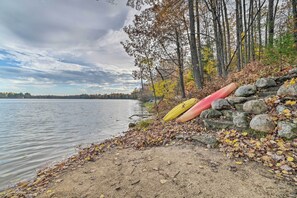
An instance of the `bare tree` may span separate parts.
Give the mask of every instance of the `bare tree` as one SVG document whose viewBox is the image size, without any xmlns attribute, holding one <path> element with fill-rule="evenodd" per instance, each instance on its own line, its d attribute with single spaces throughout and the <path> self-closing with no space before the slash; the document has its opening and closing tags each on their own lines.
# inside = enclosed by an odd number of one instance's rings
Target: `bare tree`
<svg viewBox="0 0 297 198">
<path fill-rule="evenodd" d="M 196 85 L 200 88 L 202 89 L 203 87 L 200 71 L 198 64 L 198 55 L 196 42 L 195 33 L 195 20 L 194 9 L 194 5 L 193 0 L 188 0 L 189 13 L 190 25 L 190 39 L 191 57 L 192 63 L 194 76 Z"/>
</svg>

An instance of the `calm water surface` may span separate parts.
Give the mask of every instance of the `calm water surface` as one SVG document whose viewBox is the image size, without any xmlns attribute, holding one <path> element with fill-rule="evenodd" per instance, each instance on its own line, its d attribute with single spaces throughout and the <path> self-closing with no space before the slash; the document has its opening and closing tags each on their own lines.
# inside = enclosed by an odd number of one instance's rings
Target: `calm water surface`
<svg viewBox="0 0 297 198">
<path fill-rule="evenodd" d="M 128 117 L 134 114 L 143 114 L 143 108 L 139 102 L 135 100 L 81 100 L 35 99 L 0 99 L 0 190 L 19 181 L 34 177 L 37 169 L 50 165 L 67 157 L 75 153 L 78 145 L 86 145 L 94 142 L 98 142 L 118 134 L 128 129 L 128 123 L 133 121 Z"/>
</svg>

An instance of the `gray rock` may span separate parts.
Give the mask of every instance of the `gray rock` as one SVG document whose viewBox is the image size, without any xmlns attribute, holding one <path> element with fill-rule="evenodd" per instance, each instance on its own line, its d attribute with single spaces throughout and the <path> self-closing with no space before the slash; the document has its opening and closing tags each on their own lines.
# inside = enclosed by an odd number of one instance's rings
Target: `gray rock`
<svg viewBox="0 0 297 198">
<path fill-rule="evenodd" d="M 235 127 L 240 128 L 248 128 L 249 125 L 248 120 L 248 114 L 244 112 L 234 112 L 232 118 L 233 116 L 233 123 Z"/>
<path fill-rule="evenodd" d="M 249 84 L 251 85 L 244 85 L 239 87 L 235 92 L 235 96 L 240 97 L 244 97 L 249 96 L 255 94 L 257 90 L 256 91 L 256 87 L 257 86 L 253 85 Z"/>
<path fill-rule="evenodd" d="M 279 85 L 272 87 L 264 88 L 260 89 L 263 91 L 270 92 L 277 92 L 280 87 L 280 85 L 278 86 Z"/>
<path fill-rule="evenodd" d="M 208 145 L 213 148 L 217 146 L 218 145 L 218 141 L 214 135 L 210 134 L 202 134 L 200 135 L 195 135 L 191 137 L 193 141 L 196 141 L 203 144 Z"/>
<path fill-rule="evenodd" d="M 255 86 L 256 84 L 256 87 L 260 88 L 264 88 L 273 87 L 277 85 L 275 81 L 276 80 L 274 80 L 270 78 L 261 78 L 257 80 Z"/>
<path fill-rule="evenodd" d="M 275 80 L 277 84 L 282 84 L 286 81 L 291 79 L 297 77 L 297 74 L 295 73 L 294 73 L 284 76 L 274 78 L 274 80 Z"/>
<path fill-rule="evenodd" d="M 268 114 L 259 114 L 261 115 L 257 115 L 253 118 L 252 119 L 250 123 L 250 128 L 257 131 L 264 132 L 271 132 L 275 129 L 275 125 L 273 121 L 269 116 Z"/>
<path fill-rule="evenodd" d="M 285 106 L 283 105 L 279 105 L 276 107 L 276 111 L 279 115 L 280 114 L 286 109 L 289 109 Z"/>
<path fill-rule="evenodd" d="M 180 140 L 186 140 L 190 139 L 190 136 L 188 135 L 183 134 L 179 134 L 175 136 L 175 139 Z"/>
<path fill-rule="evenodd" d="M 259 114 L 266 112 L 268 109 L 268 108 L 266 104 L 263 100 L 250 100 L 252 101 L 247 101 L 247 102 L 243 104 L 243 111 L 248 112 L 246 113 Z"/>
<path fill-rule="evenodd" d="M 233 126 L 234 126 L 232 121 L 222 120 L 216 120 L 207 119 L 203 120 L 203 122 L 206 128 L 213 129 L 224 129 L 233 128 Z"/>
<path fill-rule="evenodd" d="M 135 127 L 137 125 L 134 123 L 129 123 L 128 127 L 131 128 Z"/>
<path fill-rule="evenodd" d="M 211 107 L 212 105 L 212 109 L 219 110 L 227 109 L 231 109 L 231 106 L 226 99 L 219 99 L 215 100 L 213 103 L 212 101 Z"/>
<path fill-rule="evenodd" d="M 284 160 L 285 157 L 282 155 L 272 154 L 271 156 L 275 161 L 279 161 Z"/>
<path fill-rule="evenodd" d="M 223 110 L 221 111 L 225 119 L 230 120 L 232 120 L 233 119 L 232 115 L 233 117 L 233 111 L 231 110 Z"/>
<path fill-rule="evenodd" d="M 292 139 L 297 137 L 297 125 L 293 123 L 284 121 L 280 121 L 279 123 L 278 121 L 278 135 L 279 137 L 283 137 L 288 139 Z"/>
<path fill-rule="evenodd" d="M 297 74 L 297 68 L 292 68 L 294 69 L 289 70 L 289 74 Z"/>
<path fill-rule="evenodd" d="M 292 85 L 289 85 L 285 84 L 281 86 L 277 92 L 277 95 L 284 96 L 296 96 L 297 94 L 297 83 L 296 83 Z"/>
<path fill-rule="evenodd" d="M 200 118 L 218 118 L 223 115 L 222 114 L 220 111 L 218 111 L 213 109 L 209 109 L 204 111 L 200 114 Z"/>
<path fill-rule="evenodd" d="M 179 134 L 175 136 L 175 139 L 180 140 L 184 140 L 184 136 L 181 134 Z"/>
<path fill-rule="evenodd" d="M 257 95 L 262 98 L 271 96 L 275 96 L 277 93 L 277 91 L 259 91 Z"/>
<path fill-rule="evenodd" d="M 243 104 L 236 104 L 234 105 L 236 110 L 239 111 L 243 111 Z"/>
<path fill-rule="evenodd" d="M 280 166 L 281 169 L 284 170 L 289 171 L 293 170 L 291 167 L 285 164 L 285 165 Z"/>
<path fill-rule="evenodd" d="M 246 97 L 230 97 L 225 99 L 227 99 L 227 100 L 231 105 L 243 103 L 247 101 L 249 99 Z"/>
</svg>

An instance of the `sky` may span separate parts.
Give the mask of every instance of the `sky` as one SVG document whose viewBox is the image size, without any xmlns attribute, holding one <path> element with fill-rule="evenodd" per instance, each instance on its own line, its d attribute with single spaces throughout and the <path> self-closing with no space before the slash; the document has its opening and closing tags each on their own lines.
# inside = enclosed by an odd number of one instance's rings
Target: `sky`
<svg viewBox="0 0 297 198">
<path fill-rule="evenodd" d="M 51 94 L 60 95 L 85 94 L 99 94 L 120 92 L 125 93 L 131 92 L 134 88 L 139 86 L 138 81 L 133 80 L 131 73 L 135 68 L 133 59 L 126 54 L 120 42 L 126 40 L 127 36 L 122 30 L 125 25 L 130 24 L 134 17 L 136 11 L 126 6 L 126 0 L 119 0 L 113 5 L 102 0 L 0 0 L 0 92 L 28 92 L 34 95 L 40 95 Z"/>
</svg>

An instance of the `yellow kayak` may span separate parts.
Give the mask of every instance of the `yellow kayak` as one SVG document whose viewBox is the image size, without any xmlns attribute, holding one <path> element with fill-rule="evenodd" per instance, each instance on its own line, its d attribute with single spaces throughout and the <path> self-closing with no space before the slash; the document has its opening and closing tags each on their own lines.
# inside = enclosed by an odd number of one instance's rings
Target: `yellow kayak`
<svg viewBox="0 0 297 198">
<path fill-rule="evenodd" d="M 198 102 L 199 101 L 195 98 L 193 98 L 183 102 L 176 106 L 171 110 L 164 116 L 163 120 L 167 122 L 168 121 L 172 120 L 176 118 L 180 115 L 186 111 Z"/>
</svg>

